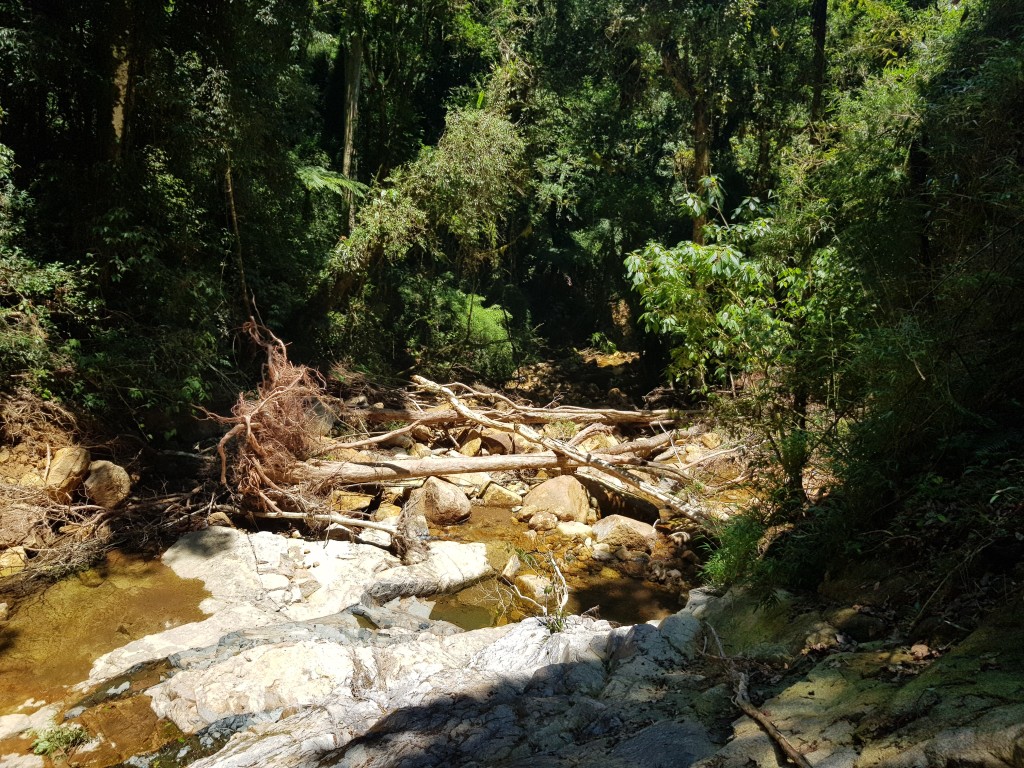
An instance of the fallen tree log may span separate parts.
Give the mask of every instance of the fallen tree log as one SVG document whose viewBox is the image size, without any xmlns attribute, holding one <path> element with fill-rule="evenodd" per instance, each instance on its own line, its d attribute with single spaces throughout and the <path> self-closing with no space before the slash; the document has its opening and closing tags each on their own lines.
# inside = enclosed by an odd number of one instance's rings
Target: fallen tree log
<svg viewBox="0 0 1024 768">
<path fill-rule="evenodd" d="M 271 476 L 276 483 L 299 484 L 328 484 L 332 486 L 382 483 L 411 478 L 485 472 L 560 469 L 568 470 L 584 466 L 589 462 L 549 452 L 527 454 L 497 455 L 474 457 L 431 457 L 419 459 L 366 462 L 348 462 L 313 460 L 291 464 L 282 471 Z M 607 456 L 607 462 L 625 465 L 636 464 L 638 460 L 628 455 L 620 457 Z"/>
</svg>

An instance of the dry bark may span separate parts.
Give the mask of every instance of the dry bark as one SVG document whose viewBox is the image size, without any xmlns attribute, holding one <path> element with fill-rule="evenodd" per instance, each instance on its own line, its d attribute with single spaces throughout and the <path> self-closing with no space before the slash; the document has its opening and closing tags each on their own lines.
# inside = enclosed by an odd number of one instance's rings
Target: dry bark
<svg viewBox="0 0 1024 768">
<path fill-rule="evenodd" d="M 602 423 L 618 425 L 633 424 L 639 425 L 670 424 L 691 413 L 662 409 L 658 410 L 630 411 L 611 409 L 595 409 L 571 407 L 541 408 L 516 405 L 510 409 L 487 408 L 479 411 L 482 415 L 507 421 L 528 424 L 545 424 L 563 421 L 571 421 L 578 424 Z M 431 408 L 427 410 L 405 409 L 369 409 L 347 409 L 343 415 L 346 420 L 367 424 L 393 422 L 408 422 L 434 427 L 455 426 L 465 421 L 464 416 L 452 408 Z"/>
<path fill-rule="evenodd" d="M 578 460 L 551 452 L 542 453 L 482 456 L 474 457 L 432 457 L 419 459 L 366 462 L 351 462 L 314 460 L 291 464 L 280 474 L 271 475 L 275 482 L 297 484 L 325 484 L 332 487 L 378 483 L 387 483 L 398 480 L 422 477 L 482 472 L 513 471 L 548 469 L 574 469 L 587 464 L 587 460 Z M 608 463 L 628 464 L 637 462 L 637 458 L 625 457 L 608 457 Z"/>
</svg>

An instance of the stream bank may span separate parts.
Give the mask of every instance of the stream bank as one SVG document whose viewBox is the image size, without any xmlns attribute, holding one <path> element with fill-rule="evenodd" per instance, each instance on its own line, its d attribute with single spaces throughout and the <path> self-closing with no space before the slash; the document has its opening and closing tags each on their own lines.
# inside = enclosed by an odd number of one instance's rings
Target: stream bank
<svg viewBox="0 0 1024 768">
<path fill-rule="evenodd" d="M 740 591 L 717 596 L 695 589 L 684 609 L 651 623 L 617 626 L 603 619 L 570 616 L 560 621 L 534 619 L 469 631 L 429 618 L 431 591 L 457 591 L 490 575 L 486 545 L 431 541 L 431 557 L 420 565 L 406 566 L 375 545 L 338 541 L 312 542 L 216 527 L 185 535 L 162 558 L 182 578 L 200 579 L 210 594 L 200 603 L 206 618 L 133 640 L 99 658 L 71 696 L 0 718 L 0 766 L 43 767 L 47 758 L 29 754 L 28 729 L 46 721 L 84 724 L 92 740 L 66 756 L 68 766 L 199 766 L 572 766 L 756 766 L 772 768 L 783 764 L 765 734 L 745 717 L 736 719 L 727 669 L 705 653 L 704 626 L 716 627 L 734 664 L 750 672 L 762 696 L 755 701 L 816 768 L 820 766 L 1020 766 L 1024 755 L 1024 649 L 1020 646 L 1024 600 L 1019 589 L 956 648 L 933 648 L 863 635 L 842 606 L 813 605 L 787 597 L 768 609 Z"/>
</svg>

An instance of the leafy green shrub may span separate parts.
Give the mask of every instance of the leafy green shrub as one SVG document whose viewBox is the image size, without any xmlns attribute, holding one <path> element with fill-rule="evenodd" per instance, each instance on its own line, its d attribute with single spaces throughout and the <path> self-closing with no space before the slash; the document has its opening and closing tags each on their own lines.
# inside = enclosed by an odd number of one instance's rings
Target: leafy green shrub
<svg viewBox="0 0 1024 768">
<path fill-rule="evenodd" d="M 707 582 L 716 587 L 725 587 L 747 579 L 753 572 L 758 559 L 758 545 L 767 527 L 752 514 L 741 514 L 726 522 L 717 533 L 718 544 L 702 568 L 702 575 Z"/>
</svg>

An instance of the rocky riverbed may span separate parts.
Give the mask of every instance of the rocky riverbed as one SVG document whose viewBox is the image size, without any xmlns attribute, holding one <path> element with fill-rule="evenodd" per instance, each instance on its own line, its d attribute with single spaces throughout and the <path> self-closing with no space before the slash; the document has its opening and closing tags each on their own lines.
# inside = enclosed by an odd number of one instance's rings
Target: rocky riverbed
<svg viewBox="0 0 1024 768">
<path fill-rule="evenodd" d="M 426 562 L 407 567 L 376 545 L 343 541 L 314 542 L 216 526 L 184 536 L 162 558 L 182 578 L 202 580 L 209 594 L 200 605 L 207 618 L 137 638 L 95 660 L 87 678 L 57 701 L 33 701 L 0 719 L 0 767 L 42 767 L 52 758 L 30 754 L 34 737 L 52 726 L 84 725 L 89 740 L 60 759 L 78 766 L 459 766 L 775 766 L 783 764 L 765 733 L 745 717 L 737 720 L 726 665 L 705 654 L 704 623 L 715 626 L 735 664 L 761 677 L 766 699 L 757 703 L 814 766 L 1024 766 L 1024 648 L 1020 643 L 1024 602 L 1018 593 L 956 648 L 936 650 L 890 638 L 867 639 L 841 610 L 788 602 L 761 611 L 742 593 L 719 598 L 695 590 L 685 609 L 653 623 L 620 626 L 587 616 L 534 619 L 469 631 L 429 618 L 431 594 L 457 591 L 493 573 L 484 545 L 434 541 Z"/>
</svg>

